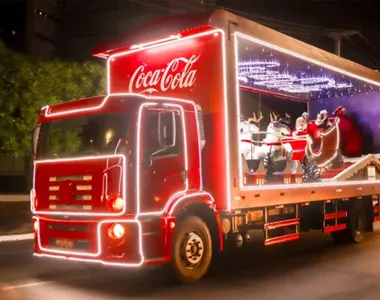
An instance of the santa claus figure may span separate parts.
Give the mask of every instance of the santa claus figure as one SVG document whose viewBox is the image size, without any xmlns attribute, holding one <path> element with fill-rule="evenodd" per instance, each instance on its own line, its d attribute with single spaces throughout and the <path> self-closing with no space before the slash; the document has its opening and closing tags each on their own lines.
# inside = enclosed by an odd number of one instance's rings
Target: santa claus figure
<svg viewBox="0 0 380 300">
<path fill-rule="evenodd" d="M 294 136 L 303 136 L 308 134 L 308 124 L 304 117 L 304 116 L 297 118 L 296 123 L 296 125 L 294 129 L 292 130 L 291 135 Z"/>
<path fill-rule="evenodd" d="M 332 123 L 330 122 L 327 110 L 322 110 L 317 117 L 317 118 L 316 122 L 315 122 L 319 129 L 320 128 L 321 128 L 325 130 L 331 127 L 332 125 Z"/>
<path fill-rule="evenodd" d="M 306 124 L 309 122 L 309 114 L 307 112 L 303 112 L 305 113 L 302 113 L 302 118 L 305 120 Z"/>
<path fill-rule="evenodd" d="M 360 131 L 357 127 L 352 118 L 346 113 L 346 109 L 340 105 L 334 112 L 333 115 L 339 119 L 339 126 L 338 124 L 340 135 L 340 149 L 343 155 L 347 157 L 360 157 L 362 154 L 363 143 L 363 139 L 362 135 Z"/>
</svg>

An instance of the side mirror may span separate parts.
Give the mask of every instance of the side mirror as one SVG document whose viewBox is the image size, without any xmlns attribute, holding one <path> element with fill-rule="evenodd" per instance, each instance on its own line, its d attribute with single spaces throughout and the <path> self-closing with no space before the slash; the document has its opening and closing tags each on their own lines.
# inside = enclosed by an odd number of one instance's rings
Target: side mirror
<svg viewBox="0 0 380 300">
<path fill-rule="evenodd" d="M 162 149 L 166 148 L 165 136 L 166 134 L 165 122 L 165 118 L 166 112 L 164 111 L 159 113 L 158 122 L 158 128 L 157 126 L 158 134 L 158 138 L 159 144 L 161 148 Z"/>
<path fill-rule="evenodd" d="M 33 130 L 31 145 L 31 148 L 33 157 L 36 157 L 37 153 L 38 140 L 41 127 L 41 125 L 36 125 Z"/>
<path fill-rule="evenodd" d="M 165 112 L 161 112 L 159 115 L 158 126 L 158 133 L 159 143 L 162 148 L 162 149 L 166 149 L 167 147 L 171 147 L 175 146 L 176 142 L 176 124 L 175 113 L 171 111 L 167 112 L 166 110 Z"/>
</svg>

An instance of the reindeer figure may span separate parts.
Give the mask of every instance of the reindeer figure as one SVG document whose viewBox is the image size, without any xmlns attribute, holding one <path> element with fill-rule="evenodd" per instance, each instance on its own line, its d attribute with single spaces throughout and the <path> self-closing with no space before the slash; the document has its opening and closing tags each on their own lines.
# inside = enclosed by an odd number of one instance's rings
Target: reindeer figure
<svg viewBox="0 0 380 300">
<path fill-rule="evenodd" d="M 252 139 L 252 134 L 259 131 L 259 127 L 254 124 L 249 123 L 254 122 L 258 124 L 263 118 L 263 115 L 261 111 L 260 112 L 259 118 L 257 118 L 255 113 L 253 113 L 253 117 L 247 119 L 246 121 L 243 114 L 241 115 L 240 126 L 240 152 L 244 155 L 245 159 L 253 159 L 254 153 L 256 150 L 257 152 L 257 146 L 254 145 Z"/>
<path fill-rule="evenodd" d="M 273 112 L 270 112 L 270 119 L 271 121 L 267 128 L 267 133 L 263 143 L 261 156 L 264 157 L 264 165 L 267 171 L 267 174 L 272 174 L 273 172 L 280 171 L 286 167 L 286 163 L 291 162 L 292 152 L 292 148 L 290 144 L 281 144 L 282 136 L 289 136 L 291 132 L 289 125 L 291 120 L 291 116 L 286 113 L 284 117 L 281 117 Z M 279 162 L 282 161 L 281 167 L 274 166 L 276 162 Z"/>
<path fill-rule="evenodd" d="M 284 118 L 280 118 L 280 115 L 276 115 L 273 111 L 270 114 L 270 119 L 271 121 L 267 128 L 267 134 L 264 140 L 264 143 L 269 144 L 281 144 L 281 136 L 289 136 L 291 132 L 290 128 L 288 126 L 291 120 L 291 116 L 290 115 L 286 113 Z"/>
</svg>

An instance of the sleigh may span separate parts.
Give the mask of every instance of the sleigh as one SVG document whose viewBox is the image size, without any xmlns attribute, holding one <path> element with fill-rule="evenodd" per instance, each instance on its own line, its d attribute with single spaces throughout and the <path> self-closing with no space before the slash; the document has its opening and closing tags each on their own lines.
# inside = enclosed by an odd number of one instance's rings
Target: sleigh
<svg viewBox="0 0 380 300">
<path fill-rule="evenodd" d="M 317 166 L 324 166 L 336 156 L 339 148 L 339 118 L 333 118 L 329 120 L 332 124 L 331 127 L 326 130 L 317 127 L 314 120 L 309 125 L 310 134 L 299 137 L 291 137 L 283 138 L 281 142 L 290 144 L 293 151 L 292 156 L 292 160 L 299 161 L 305 157 L 310 161 L 312 160 Z"/>
<path fill-rule="evenodd" d="M 340 142 L 339 135 L 339 117 L 332 120 L 332 126 L 325 131 L 318 130 L 318 138 L 310 138 L 306 146 L 305 151 L 305 155 L 309 161 L 313 161 L 317 166 L 322 167 L 324 166 L 336 157 L 339 151 Z"/>
</svg>

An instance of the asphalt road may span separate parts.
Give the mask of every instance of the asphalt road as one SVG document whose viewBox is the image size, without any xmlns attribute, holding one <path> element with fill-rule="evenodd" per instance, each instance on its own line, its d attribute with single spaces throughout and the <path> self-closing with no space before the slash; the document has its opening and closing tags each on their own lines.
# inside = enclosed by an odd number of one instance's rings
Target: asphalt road
<svg viewBox="0 0 380 300">
<path fill-rule="evenodd" d="M 323 299 L 345 299 L 376 300 L 380 298 L 380 232 L 370 235 L 362 244 L 339 246 L 333 245 L 329 237 L 318 234 L 307 235 L 299 241 L 269 248 L 255 247 L 249 249 L 251 255 L 238 255 L 236 261 L 230 256 L 223 259 L 208 277 L 201 282 L 191 285 L 170 285 L 156 267 L 151 269 L 135 271 L 93 267 L 79 263 L 31 257 L 31 241 L 0 243 L 0 299 L 9 300 L 32 300 L 36 299 L 51 300 L 81 299 L 79 300 L 112 299 L 222 299 L 250 299 L 279 299 L 283 300 L 294 299 L 300 300 Z"/>
<path fill-rule="evenodd" d="M 0 194 L 0 235 L 19 234 L 24 234 L 32 232 L 32 214 L 30 210 L 30 203 L 26 201 L 14 202 L 1 202 L 6 196 Z"/>
</svg>

